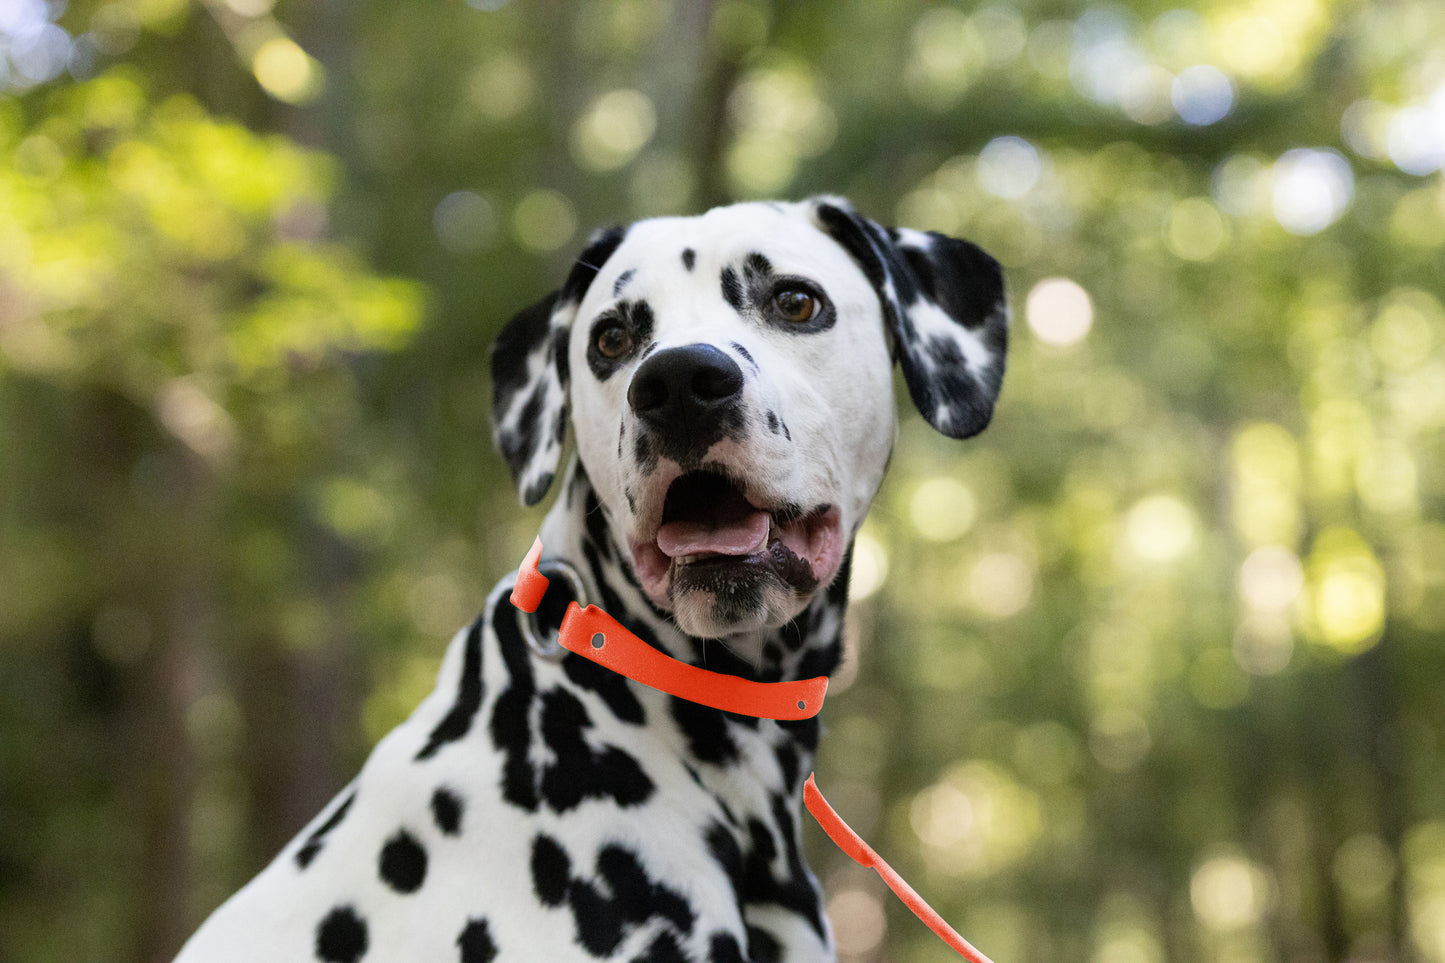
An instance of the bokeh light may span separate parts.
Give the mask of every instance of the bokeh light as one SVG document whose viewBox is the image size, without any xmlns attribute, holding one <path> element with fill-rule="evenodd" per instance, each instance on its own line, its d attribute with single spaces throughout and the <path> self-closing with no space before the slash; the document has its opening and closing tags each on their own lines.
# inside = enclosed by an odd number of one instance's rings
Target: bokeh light
<svg viewBox="0 0 1445 963">
<path fill-rule="evenodd" d="M 1020 861 L 1030 852 L 1041 834 L 1045 812 L 1042 800 L 1001 766 L 982 760 L 971 760 L 949 770 L 941 780 L 916 795 L 909 809 L 910 823 L 924 845 L 927 862 L 943 872 L 965 878 L 984 878 Z"/>
<path fill-rule="evenodd" d="M 1016 199 L 1025 195 L 1037 185 L 1043 172 L 1043 162 L 1037 149 L 1027 141 L 1014 135 L 991 139 L 981 150 L 978 159 L 978 183 L 988 193 L 1004 199 Z"/>
<path fill-rule="evenodd" d="M 1197 918 L 1210 930 L 1231 931 L 1258 924 L 1272 904 L 1273 896 L 1271 881 L 1265 872 L 1249 859 L 1237 854 L 1223 854 L 1206 859 L 1194 872 L 1190 886 L 1191 903 Z"/>
<path fill-rule="evenodd" d="M 1353 196 L 1354 178 L 1349 163 L 1335 151 L 1324 149 L 1296 148 L 1281 155 L 1274 165 L 1272 202 L 1275 217 L 1284 229 L 1299 236 L 1316 234 L 1333 224 L 1343 213 Z"/>
<path fill-rule="evenodd" d="M 1152 562 L 1169 562 L 1181 557 L 1193 547 L 1197 535 L 1198 521 L 1191 506 L 1178 496 L 1157 493 L 1140 500 L 1128 512 L 1125 528 L 1125 536 L 1129 549 L 1141 559 Z"/>
<path fill-rule="evenodd" d="M 1183 260 L 1192 261 L 1207 261 L 1216 256 L 1222 249 L 1228 237 L 1228 228 L 1218 209 L 1209 200 L 1202 198 L 1188 198 L 1175 205 L 1170 214 L 1165 230 L 1166 241 L 1171 251 Z"/>
<path fill-rule="evenodd" d="M 834 926 L 834 936 L 839 953 L 845 956 L 856 956 L 869 953 L 881 944 L 887 932 L 887 922 L 880 899 L 872 893 L 857 889 L 845 889 L 830 898 L 827 905 L 827 913 Z"/>
<path fill-rule="evenodd" d="M 1041 280 L 1030 291 L 1026 300 L 1025 312 L 1029 328 L 1040 340 L 1055 346 L 1065 347 L 1078 343 L 1089 333 L 1093 323 L 1093 305 L 1089 294 L 1076 282 L 1070 279 L 1054 277 Z"/>
<path fill-rule="evenodd" d="M 889 566 L 888 554 L 883 544 L 867 530 L 859 533 L 854 542 L 849 587 L 849 598 L 855 600 L 867 599 L 881 588 L 887 577 Z"/>
<path fill-rule="evenodd" d="M 519 241 L 527 248 L 543 252 L 556 250 L 571 240 L 577 230 L 578 224 L 575 208 L 569 199 L 558 192 L 546 188 L 528 193 L 518 202 L 513 214 L 513 227 Z"/>
<path fill-rule="evenodd" d="M 1235 103 L 1234 85 L 1226 75 L 1216 67 L 1204 63 L 1185 68 L 1173 79 L 1171 87 L 1171 101 L 1180 118 L 1190 125 L 1205 126 L 1218 122 L 1228 115 Z"/>
<path fill-rule="evenodd" d="M 1279 612 L 1293 604 L 1304 585 L 1303 569 L 1299 559 L 1289 550 L 1280 546 L 1265 546 L 1251 552 L 1243 562 L 1240 573 L 1240 590 L 1248 606 L 1264 612 Z"/>
<path fill-rule="evenodd" d="M 324 73 L 320 64 L 309 56 L 296 42 L 286 36 L 270 38 L 257 49 L 252 60 L 252 68 L 258 83 L 272 96 L 287 103 L 302 104 L 315 99 L 322 91 L 324 84 Z"/>
<path fill-rule="evenodd" d="M 968 575 L 967 592 L 974 607 L 981 613 L 991 618 L 1002 619 L 1017 615 L 1028 603 L 1034 591 L 1034 573 L 1028 561 L 1010 551 L 985 554 L 973 565 Z"/>
<path fill-rule="evenodd" d="M 1385 573 L 1368 544 L 1354 531 L 1341 527 L 1331 527 L 1319 535 L 1306 562 L 1308 600 L 1309 604 L 1307 625 L 1313 639 L 1329 648 L 1345 654 L 1357 654 L 1376 645 L 1383 627 L 1385 614 Z"/>
<path fill-rule="evenodd" d="M 456 254 L 472 253 L 483 248 L 494 239 L 497 228 L 496 216 L 490 203 L 475 191 L 457 191 L 446 195 L 437 204 L 433 214 L 433 225 L 437 238 L 444 248 Z"/>
<path fill-rule="evenodd" d="M 595 171 L 612 171 L 629 163 L 652 137 L 656 127 L 656 112 L 650 99 L 638 90 L 621 89 L 608 92 L 599 97 L 577 123 L 573 135 L 573 152 L 583 165 Z"/>
<path fill-rule="evenodd" d="M 977 500 L 969 487 L 957 479 L 945 476 L 927 479 L 918 485 L 910 501 L 910 517 L 917 535 L 932 541 L 946 542 L 959 538 L 973 526 L 978 514 Z"/>
</svg>

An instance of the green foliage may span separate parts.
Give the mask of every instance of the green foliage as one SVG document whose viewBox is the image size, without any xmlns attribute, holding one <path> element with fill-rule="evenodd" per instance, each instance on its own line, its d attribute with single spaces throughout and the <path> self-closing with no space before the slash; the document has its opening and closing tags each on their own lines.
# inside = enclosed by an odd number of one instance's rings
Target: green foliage
<svg viewBox="0 0 1445 963">
<path fill-rule="evenodd" d="M 755 196 L 843 192 L 878 220 L 969 236 L 1006 264 L 1015 312 L 1009 371 L 995 424 L 976 441 L 948 444 L 911 415 L 854 559 L 853 657 L 835 684 L 818 779 L 836 805 L 962 931 L 998 961 L 1445 959 L 1445 719 L 1438 710 L 1445 671 L 1445 330 L 1442 9 L 1430 0 L 1360 6 L 1324 0 L 1199 0 L 1181 5 L 667 2 L 277 5 L 251 0 L 73 2 L 58 22 L 81 49 L 72 78 L 16 83 L 0 111 L 0 952 L 18 961 L 164 959 L 199 917 L 272 855 L 428 689 L 444 642 L 528 545 L 540 515 L 522 513 L 486 440 L 486 347 L 506 316 L 545 293 L 591 226 Z M 818 836 L 811 836 L 847 960 L 948 959 L 942 946 Z"/>
</svg>

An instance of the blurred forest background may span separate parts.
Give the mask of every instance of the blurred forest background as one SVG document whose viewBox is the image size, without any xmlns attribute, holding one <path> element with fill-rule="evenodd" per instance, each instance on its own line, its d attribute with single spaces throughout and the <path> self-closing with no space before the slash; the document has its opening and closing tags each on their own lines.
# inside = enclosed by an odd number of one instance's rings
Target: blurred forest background
<svg viewBox="0 0 1445 963">
<path fill-rule="evenodd" d="M 873 218 L 975 239 L 1006 265 L 1016 314 L 1010 366 L 995 425 L 964 445 L 933 435 L 909 409 L 893 471 L 857 547 L 851 659 L 830 702 L 819 777 L 837 808 L 963 932 L 999 962 L 1445 961 L 1445 8 L 1438 0 L 1227 0 L 900 2 L 373 0 L 0 0 L 0 962 L 166 961 L 204 914 L 262 865 L 355 771 L 371 745 L 427 692 L 446 642 L 529 545 L 542 512 L 521 510 L 488 440 L 488 344 L 509 315 L 557 284 L 591 227 L 752 197 L 842 192 Z M 845 961 L 942 961 L 953 957 L 880 886 L 809 829 Z"/>
</svg>

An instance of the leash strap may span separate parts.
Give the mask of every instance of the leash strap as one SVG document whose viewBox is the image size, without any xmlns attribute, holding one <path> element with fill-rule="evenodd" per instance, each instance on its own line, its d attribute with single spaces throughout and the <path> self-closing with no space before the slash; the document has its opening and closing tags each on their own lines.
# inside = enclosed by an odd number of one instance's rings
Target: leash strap
<svg viewBox="0 0 1445 963">
<path fill-rule="evenodd" d="M 644 642 L 602 610 L 592 605 L 583 608 L 575 601 L 570 603 L 559 629 L 559 643 L 566 649 L 647 686 L 690 701 L 729 712 L 779 720 L 798 720 L 812 717 L 820 711 L 827 689 L 827 677 L 775 683 L 760 683 L 704 669 L 675 660 Z M 873 869 L 918 918 L 969 963 L 992 963 L 949 925 L 931 906 L 838 815 L 818 790 L 812 772 L 804 784 L 804 804 L 836 846 L 861 865 Z M 550 580 L 539 572 L 538 564 L 543 546 L 539 536 L 522 562 L 510 600 L 518 609 L 531 614 L 538 608 Z"/>
</svg>

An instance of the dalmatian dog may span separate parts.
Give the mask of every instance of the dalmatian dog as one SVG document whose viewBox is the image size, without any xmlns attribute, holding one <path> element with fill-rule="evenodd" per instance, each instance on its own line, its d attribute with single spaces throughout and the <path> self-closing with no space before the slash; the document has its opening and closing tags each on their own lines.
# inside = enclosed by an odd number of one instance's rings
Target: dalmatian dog
<svg viewBox="0 0 1445 963">
<path fill-rule="evenodd" d="M 973 244 L 929 232 L 884 229 L 836 197 L 797 203 L 739 203 L 694 217 L 653 219 L 596 233 L 561 288 L 516 316 L 502 331 L 493 356 L 495 439 L 528 506 L 543 500 L 560 471 L 560 494 L 542 524 L 542 572 L 554 578 L 539 610 L 529 617 L 507 602 L 513 577 L 493 590 L 480 617 L 450 643 L 434 692 L 377 746 L 357 778 L 256 878 L 216 911 L 179 953 L 181 963 L 574 961 L 811 963 L 835 958 L 820 887 L 801 856 L 801 795 L 820 735 L 818 718 L 783 722 L 725 713 L 645 687 L 558 647 L 554 637 L 568 601 L 596 604 L 652 646 L 681 661 L 763 682 L 830 675 L 840 662 L 851 544 L 885 472 L 897 432 L 891 365 L 899 363 L 913 402 L 940 433 L 964 439 L 987 426 L 1002 377 L 1008 321 L 1000 266 Z M 562 468 L 569 422 L 576 448 Z"/>
</svg>

